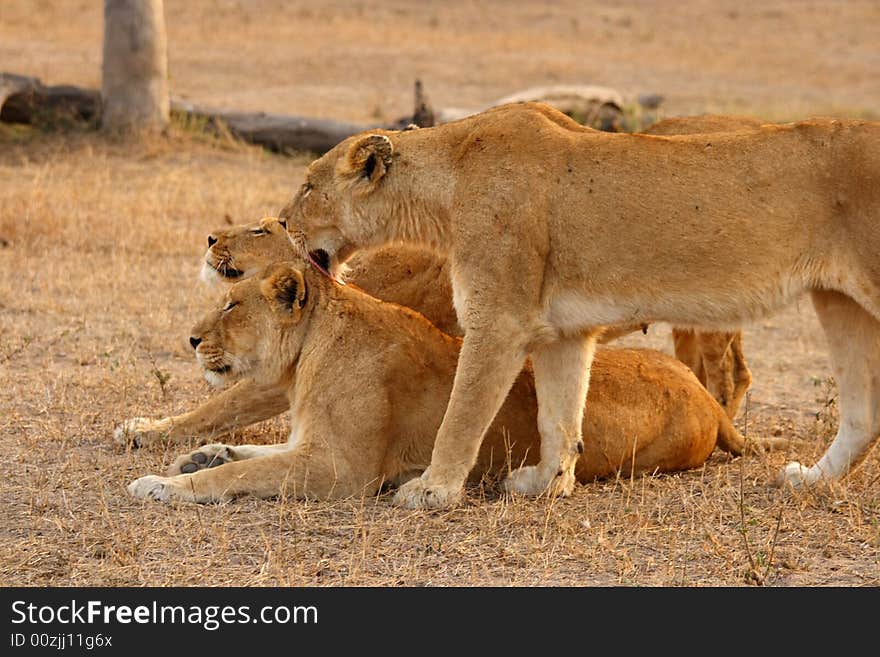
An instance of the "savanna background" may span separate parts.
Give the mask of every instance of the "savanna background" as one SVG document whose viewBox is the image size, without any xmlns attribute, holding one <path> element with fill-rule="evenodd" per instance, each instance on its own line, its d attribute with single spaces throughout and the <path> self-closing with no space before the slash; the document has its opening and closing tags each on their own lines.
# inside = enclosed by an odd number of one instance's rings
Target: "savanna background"
<svg viewBox="0 0 880 657">
<path fill-rule="evenodd" d="M 200 125 L 176 119 L 167 135 L 137 141 L 106 137 L 87 126 L 0 127 L 0 585 L 880 585 L 880 460 L 876 452 L 844 482 L 798 493 L 769 486 L 781 464 L 793 457 L 813 463 L 837 428 L 836 393 L 825 355 L 824 340 L 808 299 L 745 329 L 744 345 L 755 383 L 737 425 L 751 436 L 782 435 L 797 439 L 789 451 L 735 459 L 717 453 L 702 469 L 671 476 L 620 478 L 579 488 L 572 498 L 551 502 L 503 498 L 491 482 L 469 490 L 465 504 L 441 513 L 394 509 L 387 496 L 330 503 L 241 500 L 224 505 L 167 507 L 128 499 L 124 486 L 139 475 L 160 472 L 183 447 L 130 451 L 112 443 L 113 426 L 127 417 L 177 414 L 209 395 L 184 340 L 213 295 L 196 280 L 207 233 L 213 228 L 276 213 L 300 183 L 310 154 L 283 156 L 202 131 Z M 171 95 L 209 105 L 365 122 L 391 120 L 412 111 L 412 80 L 421 77 L 435 106 L 477 107 L 529 86 L 566 83 L 608 85 L 630 98 L 647 91 L 663 94 L 662 116 L 733 112 L 781 122 L 819 115 L 880 120 L 880 4 L 865 1 L 687 1 L 480 2 L 165 0 Z M 102 10 L 100 1 L 4 0 L 0 5 L 0 70 L 41 77 L 44 83 L 100 87 Z M 239 433 L 233 440 L 285 441 L 286 420 L 278 419 Z M 671 351 L 668 327 L 653 326 L 648 336 L 629 337 L 623 343 Z"/>
</svg>

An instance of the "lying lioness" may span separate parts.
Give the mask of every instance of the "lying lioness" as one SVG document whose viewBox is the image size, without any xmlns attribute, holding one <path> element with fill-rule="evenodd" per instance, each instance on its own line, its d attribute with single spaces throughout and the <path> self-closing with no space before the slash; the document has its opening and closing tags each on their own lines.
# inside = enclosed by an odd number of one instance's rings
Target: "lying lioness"
<svg viewBox="0 0 880 657">
<path fill-rule="evenodd" d="M 177 460 L 166 477 L 146 476 L 129 485 L 131 495 L 161 500 L 218 501 L 241 495 L 330 498 L 375 494 L 383 484 L 398 484 L 418 475 L 427 467 L 452 386 L 461 342 L 440 331 L 421 315 L 409 309 L 375 299 L 351 286 L 340 286 L 300 261 L 275 264 L 230 287 L 221 304 L 194 327 L 190 341 L 209 381 L 218 384 L 247 375 L 260 385 L 284 390 L 291 413 L 291 434 L 287 445 L 261 446 L 208 445 Z M 589 400 L 591 412 L 583 424 L 584 449 L 575 466 L 579 482 L 621 471 L 625 474 L 686 469 L 701 465 L 717 444 L 734 455 L 743 452 L 743 439 L 717 403 L 684 364 L 654 351 L 608 350 L 596 354 Z M 518 377 L 481 447 L 474 476 L 502 472 L 534 461 L 538 454 L 537 409 L 532 373 L 527 367 Z"/>
<path fill-rule="evenodd" d="M 511 473 L 505 485 L 514 492 L 566 494 L 572 489 L 597 326 L 653 321 L 726 329 L 771 314 L 808 290 L 830 342 L 832 366 L 840 390 L 841 420 L 836 438 L 816 466 L 787 465 L 783 477 L 795 486 L 844 475 L 861 460 L 880 431 L 880 262 L 880 123 L 822 120 L 731 133 L 666 137 L 604 133 L 587 129 L 545 104 L 508 105 L 439 127 L 400 132 L 372 131 L 348 138 L 309 166 L 303 186 L 280 215 L 304 231 L 298 240 L 333 271 L 359 250 L 397 242 L 430 245 L 450 258 L 454 303 L 465 336 L 449 406 L 440 427 L 430 468 L 397 491 L 396 502 L 411 507 L 442 507 L 455 501 L 477 456 L 481 440 L 527 357 L 531 357 L 539 402 L 540 462 Z"/>
</svg>

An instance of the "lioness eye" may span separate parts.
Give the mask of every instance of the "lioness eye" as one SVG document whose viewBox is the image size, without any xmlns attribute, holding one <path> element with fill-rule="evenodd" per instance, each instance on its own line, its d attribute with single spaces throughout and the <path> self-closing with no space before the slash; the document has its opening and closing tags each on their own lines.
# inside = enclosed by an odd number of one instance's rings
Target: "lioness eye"
<svg viewBox="0 0 880 657">
<path fill-rule="evenodd" d="M 259 229 L 255 229 L 250 231 L 250 235 L 256 236 L 265 235 L 266 233 L 265 229 L 260 228 Z"/>
<path fill-rule="evenodd" d="M 312 190 L 313 188 L 311 184 L 312 183 L 307 182 L 305 183 L 304 183 L 301 190 L 301 194 L 302 198 L 306 198 Z"/>
<path fill-rule="evenodd" d="M 228 301 L 221 311 L 226 312 L 227 312 L 237 305 L 238 305 L 238 302 L 232 301 Z"/>
</svg>

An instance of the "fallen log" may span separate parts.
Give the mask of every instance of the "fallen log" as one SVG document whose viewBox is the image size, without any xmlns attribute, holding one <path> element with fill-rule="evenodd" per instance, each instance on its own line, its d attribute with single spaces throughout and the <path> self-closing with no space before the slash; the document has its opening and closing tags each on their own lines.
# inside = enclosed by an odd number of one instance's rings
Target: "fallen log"
<svg viewBox="0 0 880 657">
<path fill-rule="evenodd" d="M 171 105 L 172 111 L 207 120 L 209 122 L 221 122 L 235 136 L 245 141 L 261 145 L 275 152 L 298 151 L 306 151 L 318 153 L 326 152 L 345 138 L 374 126 L 369 126 L 326 119 L 321 119 L 266 113 L 262 112 L 250 113 L 201 106 L 178 100 L 172 100 Z"/>
<path fill-rule="evenodd" d="M 252 113 L 202 106 L 179 99 L 171 99 L 172 112 L 199 119 L 242 140 L 279 152 L 302 151 L 324 153 L 347 137 L 372 128 L 400 129 L 412 124 L 425 127 L 464 117 L 481 110 L 433 109 L 428 101 L 421 84 L 416 81 L 414 114 L 390 124 L 366 125 L 333 120 L 258 112 Z M 37 78 L 0 72 L 0 121 L 30 124 L 57 124 L 60 119 L 84 121 L 97 123 L 101 110 L 101 96 L 99 91 L 67 85 L 46 86 Z M 489 107 L 504 103 L 539 100 L 554 106 L 585 124 L 607 130 L 618 130 L 622 113 L 623 99 L 615 90 L 601 87 L 579 86 L 555 86 L 530 89 L 498 100 Z"/>
<path fill-rule="evenodd" d="M 89 121 L 97 120 L 101 107 L 100 93 L 95 90 L 66 85 L 45 86 L 38 78 L 5 73 L 0 73 L 0 121 L 15 123 L 36 124 L 49 122 L 56 123 L 60 120 Z"/>
</svg>

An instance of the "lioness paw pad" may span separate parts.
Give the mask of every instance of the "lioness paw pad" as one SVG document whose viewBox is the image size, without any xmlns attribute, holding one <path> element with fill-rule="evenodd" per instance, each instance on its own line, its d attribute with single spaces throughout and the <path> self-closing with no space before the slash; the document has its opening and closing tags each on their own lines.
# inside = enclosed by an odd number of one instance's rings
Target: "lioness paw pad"
<svg viewBox="0 0 880 657">
<path fill-rule="evenodd" d="M 180 456 L 169 467 L 166 474 L 171 477 L 180 474 L 190 474 L 205 469 L 216 467 L 230 462 L 234 460 L 230 447 L 223 444 L 206 445 L 191 453 Z"/>
</svg>

